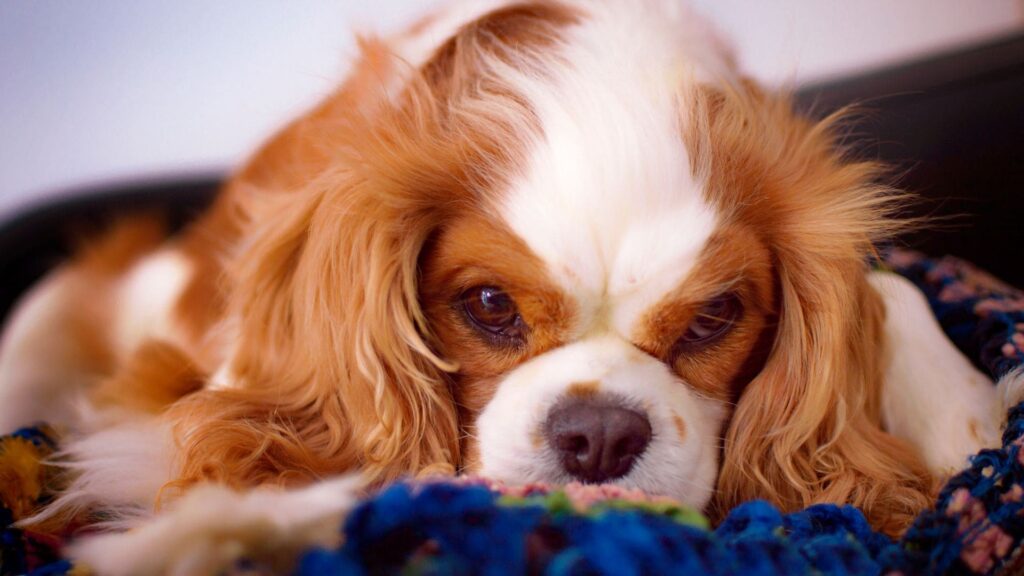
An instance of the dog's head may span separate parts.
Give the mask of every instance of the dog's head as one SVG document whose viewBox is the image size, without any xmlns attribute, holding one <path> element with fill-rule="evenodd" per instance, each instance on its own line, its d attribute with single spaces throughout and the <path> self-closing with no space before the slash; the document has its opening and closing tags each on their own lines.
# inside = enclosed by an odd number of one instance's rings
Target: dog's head
<svg viewBox="0 0 1024 576">
<path fill-rule="evenodd" d="M 833 144 L 833 120 L 817 123 L 795 116 L 787 98 L 768 93 L 744 78 L 707 25 L 673 1 L 528 2 L 483 8 L 477 2 L 436 14 L 389 41 L 364 39 L 353 73 L 336 94 L 273 140 L 232 183 L 226 200 L 239 210 L 246 243 L 231 276 L 238 343 L 230 367 L 240 403 L 257 394 L 273 407 L 274 438 L 312 470 L 357 467 L 381 479 L 445 466 L 513 482 L 614 482 L 705 506 L 715 493 L 723 505 L 758 496 L 789 508 L 823 500 L 887 504 L 880 514 L 909 511 L 921 479 L 911 457 L 877 429 L 881 308 L 864 281 L 865 261 L 874 240 L 892 231 L 892 192 L 874 184 L 876 165 L 846 160 Z"/>
</svg>

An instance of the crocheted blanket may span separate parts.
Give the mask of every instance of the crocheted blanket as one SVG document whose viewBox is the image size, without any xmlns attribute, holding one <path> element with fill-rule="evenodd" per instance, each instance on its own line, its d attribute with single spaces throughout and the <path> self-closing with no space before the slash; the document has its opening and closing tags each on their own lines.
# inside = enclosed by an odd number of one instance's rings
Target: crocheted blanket
<svg viewBox="0 0 1024 576">
<path fill-rule="evenodd" d="M 818 505 L 786 515 L 764 502 L 750 502 L 737 507 L 713 530 L 701 514 L 664 499 L 617 488 L 574 485 L 558 488 L 543 486 L 507 487 L 472 479 L 396 484 L 361 502 L 342 527 L 344 543 L 339 549 L 313 549 L 304 554 L 296 570 L 297 574 L 593 574 L 825 574 L 832 575 L 969 573 L 973 574 L 1024 573 L 1024 402 L 1009 411 L 1000 449 L 984 450 L 943 487 L 933 507 L 921 513 L 903 537 L 897 541 L 873 531 L 859 511 L 851 506 Z M 1024 294 L 956 258 L 929 259 L 912 252 L 892 251 L 883 264 L 913 281 L 926 295 L 940 323 L 954 343 L 995 380 L 1024 366 Z M 86 571 L 60 558 L 61 538 L 15 529 L 11 523 L 34 512 L 49 497 L 50 469 L 42 462 L 55 448 L 55 437 L 46 427 L 38 427 L 0 438 L 0 574 L 80 574 Z M 268 573 L 267 567 L 244 561 L 236 567 L 240 573 Z"/>
</svg>

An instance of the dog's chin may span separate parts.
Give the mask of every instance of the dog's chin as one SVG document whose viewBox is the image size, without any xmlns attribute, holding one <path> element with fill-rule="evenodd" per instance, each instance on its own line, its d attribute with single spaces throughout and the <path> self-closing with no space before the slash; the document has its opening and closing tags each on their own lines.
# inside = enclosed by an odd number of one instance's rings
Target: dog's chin
<svg viewBox="0 0 1024 576">
<path fill-rule="evenodd" d="M 550 455 L 540 456 L 541 460 L 551 461 L 532 466 L 509 468 L 498 465 L 481 467 L 474 475 L 510 486 L 520 486 L 530 484 L 539 484 L 553 486 L 563 486 L 574 483 L 599 486 L 612 486 L 628 490 L 639 490 L 647 496 L 669 498 L 694 509 L 704 509 L 710 501 L 713 494 L 716 477 L 717 464 L 712 460 L 691 466 L 672 465 L 670 460 L 659 461 L 655 453 L 636 462 L 626 476 L 601 482 L 587 482 L 564 472 Z M 488 459 L 495 462 L 500 459 Z"/>
</svg>

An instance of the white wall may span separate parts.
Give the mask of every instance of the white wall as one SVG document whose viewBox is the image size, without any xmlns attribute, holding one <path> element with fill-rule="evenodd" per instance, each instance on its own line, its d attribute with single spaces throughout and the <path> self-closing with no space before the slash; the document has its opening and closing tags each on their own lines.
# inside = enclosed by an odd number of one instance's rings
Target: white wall
<svg viewBox="0 0 1024 576">
<path fill-rule="evenodd" d="M 393 28 L 418 13 L 425 2 L 409 0 L 308 0 L 284 2 L 267 0 L 131 0 L 88 0 L 9 0 L 0 2 L 0 215 L 67 187 L 151 175 L 223 169 L 237 163 L 278 125 L 324 95 L 339 77 L 352 50 L 350 29 Z M 806 81 L 836 75 L 1019 29 L 1024 21 L 1024 0 L 694 0 L 737 44 L 740 58 L 749 71 L 769 82 Z"/>
<path fill-rule="evenodd" d="M 694 0 L 732 36 L 747 67 L 763 78 L 775 80 L 819 80 L 890 63 L 1021 29 L 1024 24 L 1024 0 Z"/>
</svg>

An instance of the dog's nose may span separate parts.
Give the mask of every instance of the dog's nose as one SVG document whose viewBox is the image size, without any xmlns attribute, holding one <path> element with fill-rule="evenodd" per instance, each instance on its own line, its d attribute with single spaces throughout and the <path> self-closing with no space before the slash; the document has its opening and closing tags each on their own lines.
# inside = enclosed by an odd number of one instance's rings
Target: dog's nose
<svg viewBox="0 0 1024 576">
<path fill-rule="evenodd" d="M 545 425 L 546 440 L 559 456 L 564 469 L 575 478 L 588 483 L 598 483 L 622 477 L 628 473 L 636 460 L 645 450 L 651 440 L 652 430 L 648 418 L 637 411 L 591 399 L 578 399 L 555 407 L 549 415 Z"/>
</svg>

